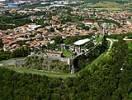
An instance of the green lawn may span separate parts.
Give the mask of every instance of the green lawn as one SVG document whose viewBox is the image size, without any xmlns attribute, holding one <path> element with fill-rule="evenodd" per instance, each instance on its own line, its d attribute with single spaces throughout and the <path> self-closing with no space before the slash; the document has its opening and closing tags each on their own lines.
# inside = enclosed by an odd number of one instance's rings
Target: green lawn
<svg viewBox="0 0 132 100">
<path fill-rule="evenodd" d="M 85 68 L 80 71 L 81 72 L 85 71 L 86 70 L 91 71 L 89 72 L 93 72 L 95 68 L 96 69 L 100 69 L 104 67 L 103 65 L 108 62 L 112 59 L 110 55 L 108 54 L 110 53 L 105 52 L 102 54 L 90 64 L 88 64 Z"/>
<path fill-rule="evenodd" d="M 67 57 L 71 57 L 73 54 L 71 51 L 67 50 L 62 50 L 64 56 Z"/>
<path fill-rule="evenodd" d="M 49 77 L 62 78 L 64 79 L 70 77 L 76 77 L 76 74 L 65 73 L 55 72 L 47 71 L 34 69 L 21 67 L 15 67 L 11 66 L 13 67 L 9 66 L 11 67 L 5 67 L 11 70 L 15 71 L 19 73 L 28 73 L 33 74 L 44 75 Z"/>
</svg>

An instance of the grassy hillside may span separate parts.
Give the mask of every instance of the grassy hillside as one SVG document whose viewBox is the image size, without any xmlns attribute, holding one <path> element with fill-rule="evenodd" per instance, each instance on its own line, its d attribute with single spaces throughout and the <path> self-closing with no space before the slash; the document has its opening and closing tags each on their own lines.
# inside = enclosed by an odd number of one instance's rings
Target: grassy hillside
<svg viewBox="0 0 132 100">
<path fill-rule="evenodd" d="M 80 74 L 80 75 L 81 76 L 62 79 L 61 77 L 48 77 L 43 74 L 41 72 L 37 72 L 37 74 L 33 72 L 32 71 L 28 73 L 24 71 L 18 73 L 9 69 L 7 69 L 0 67 L 0 100 L 132 100 L 132 89 L 131 85 L 132 81 L 132 69 L 131 50 L 132 44 L 131 42 L 127 43 L 122 40 L 118 42 L 114 43 L 114 44 L 111 50 L 107 53 L 102 54 L 102 55 L 84 69 Z M 129 47 L 126 46 L 128 45 Z"/>
</svg>

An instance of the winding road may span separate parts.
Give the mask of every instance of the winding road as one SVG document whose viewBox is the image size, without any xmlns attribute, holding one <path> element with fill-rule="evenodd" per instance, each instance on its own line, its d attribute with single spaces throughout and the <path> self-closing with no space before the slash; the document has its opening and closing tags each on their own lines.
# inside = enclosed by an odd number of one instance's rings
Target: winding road
<svg viewBox="0 0 132 100">
<path fill-rule="evenodd" d="M 109 51 L 110 51 L 113 45 L 113 43 L 118 41 L 119 40 L 109 38 L 105 39 L 110 42 L 110 44 L 108 50 Z"/>
</svg>

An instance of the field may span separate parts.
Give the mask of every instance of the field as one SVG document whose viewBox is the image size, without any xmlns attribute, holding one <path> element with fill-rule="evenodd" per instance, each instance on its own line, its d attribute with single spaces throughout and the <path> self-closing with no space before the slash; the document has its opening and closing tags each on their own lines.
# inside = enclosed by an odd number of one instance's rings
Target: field
<svg viewBox="0 0 132 100">
<path fill-rule="evenodd" d="M 104 2 L 94 3 L 96 4 L 89 3 L 85 3 L 80 6 L 82 9 L 85 8 L 94 8 L 100 10 L 107 10 L 114 11 L 125 10 L 123 9 L 129 10 L 127 9 L 131 10 L 131 6 L 132 4 L 131 3 L 121 4 L 115 2 L 103 1 Z"/>
</svg>

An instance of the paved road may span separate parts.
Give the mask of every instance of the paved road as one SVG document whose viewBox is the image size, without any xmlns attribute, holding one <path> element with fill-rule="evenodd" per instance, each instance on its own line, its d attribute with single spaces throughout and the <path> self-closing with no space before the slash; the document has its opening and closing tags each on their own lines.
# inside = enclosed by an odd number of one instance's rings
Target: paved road
<svg viewBox="0 0 132 100">
<path fill-rule="evenodd" d="M 108 50 L 109 52 L 112 47 L 113 43 L 119 41 L 116 39 L 110 38 L 106 38 L 108 39 L 106 40 L 110 42 L 110 45 Z M 123 38 L 125 39 L 122 40 L 127 41 L 132 41 L 132 39 Z"/>
<path fill-rule="evenodd" d="M 128 41 L 132 41 L 132 39 L 123 38 L 125 39 L 122 40 Z"/>
<path fill-rule="evenodd" d="M 119 40 L 109 38 L 105 39 L 110 42 L 110 47 L 109 45 L 108 51 L 110 51 L 113 45 L 113 43 L 118 41 Z"/>
<path fill-rule="evenodd" d="M 12 59 L 0 61 L 0 66 L 5 66 L 18 65 L 22 65 L 24 63 L 24 59 L 26 58 L 12 58 Z"/>
</svg>

